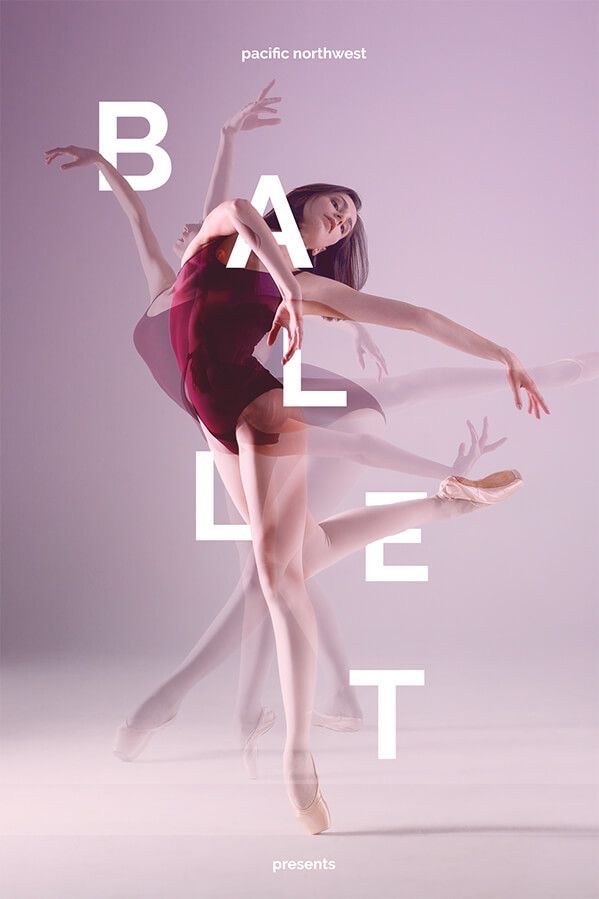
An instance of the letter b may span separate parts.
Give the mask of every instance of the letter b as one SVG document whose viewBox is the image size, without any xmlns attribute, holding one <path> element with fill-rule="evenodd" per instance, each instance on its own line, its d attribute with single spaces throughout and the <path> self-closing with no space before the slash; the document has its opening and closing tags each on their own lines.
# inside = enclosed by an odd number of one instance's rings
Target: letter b
<svg viewBox="0 0 599 899">
<path fill-rule="evenodd" d="M 168 124 L 166 113 L 158 104 L 150 101 L 132 101 L 108 102 L 100 101 L 99 106 L 99 152 L 113 165 L 117 168 L 117 157 L 119 153 L 135 153 L 146 154 L 152 159 L 153 169 L 145 175 L 129 175 L 126 179 L 133 189 L 139 191 L 154 190 L 164 185 L 169 179 L 172 169 L 171 159 L 165 149 L 158 145 L 164 138 L 167 132 Z M 145 118 L 149 124 L 148 134 L 142 138 L 125 139 L 117 137 L 118 119 L 125 117 Z M 107 191 L 111 189 L 103 174 L 99 172 L 99 191 Z"/>
</svg>

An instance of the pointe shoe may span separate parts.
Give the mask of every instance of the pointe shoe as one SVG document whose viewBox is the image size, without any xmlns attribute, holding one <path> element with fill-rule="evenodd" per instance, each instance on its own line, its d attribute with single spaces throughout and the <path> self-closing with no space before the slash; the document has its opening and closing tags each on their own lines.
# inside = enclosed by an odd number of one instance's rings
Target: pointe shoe
<svg viewBox="0 0 599 899">
<path fill-rule="evenodd" d="M 330 715 L 313 710 L 312 715 L 312 724 L 315 726 L 323 727 L 340 732 L 355 732 L 361 729 L 363 722 L 362 717 L 341 716 L 341 715 L 336 716 Z"/>
<path fill-rule="evenodd" d="M 132 761 L 139 756 L 149 741 L 152 735 L 173 722 L 177 714 L 177 710 L 175 713 L 163 723 L 153 728 L 136 728 L 131 726 L 126 719 L 118 728 L 115 735 L 115 739 L 113 747 L 113 754 L 124 761 Z"/>
<path fill-rule="evenodd" d="M 451 476 L 441 482 L 437 497 L 469 501 L 474 503 L 487 505 L 496 503 L 506 498 L 518 489 L 523 483 L 522 475 L 516 470 L 506 470 L 497 472 L 479 480 L 471 480 L 458 476 Z"/>
<path fill-rule="evenodd" d="M 292 801 L 296 816 L 308 833 L 315 835 L 327 830 L 331 825 L 330 813 L 329 809 L 320 789 L 319 781 L 314 760 L 310 753 L 316 779 L 316 790 L 314 798 L 308 807 L 299 807 Z"/>
<path fill-rule="evenodd" d="M 578 366 L 579 370 L 577 374 L 572 383 L 576 383 L 581 380 L 582 380 L 582 376 L 585 370 L 585 366 L 581 360 L 573 357 L 566 357 L 557 361 L 562 362 L 569 362 L 573 363 Z M 593 353 L 587 355 L 594 356 L 598 354 L 591 354 Z"/>
<path fill-rule="evenodd" d="M 264 706 L 261 711 L 256 725 L 244 742 L 242 746 L 242 757 L 249 779 L 258 779 L 257 764 L 257 741 L 259 737 L 263 735 L 271 729 L 274 723 L 276 716 L 272 709 Z"/>
</svg>

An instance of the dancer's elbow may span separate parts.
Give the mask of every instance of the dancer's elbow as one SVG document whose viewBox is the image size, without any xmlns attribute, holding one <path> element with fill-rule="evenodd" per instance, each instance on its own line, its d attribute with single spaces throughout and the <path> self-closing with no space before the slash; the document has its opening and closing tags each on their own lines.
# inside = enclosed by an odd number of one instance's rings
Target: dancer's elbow
<svg viewBox="0 0 599 899">
<path fill-rule="evenodd" d="M 235 198 L 226 202 L 231 212 L 235 215 L 241 215 L 245 212 L 247 212 L 249 208 L 253 209 L 252 205 L 248 199 L 242 198 Z"/>
<path fill-rule="evenodd" d="M 424 335 L 429 335 L 433 332 L 436 313 L 432 310 L 428 308 L 410 304 L 405 304 L 409 307 L 406 317 L 408 329 Z"/>
</svg>

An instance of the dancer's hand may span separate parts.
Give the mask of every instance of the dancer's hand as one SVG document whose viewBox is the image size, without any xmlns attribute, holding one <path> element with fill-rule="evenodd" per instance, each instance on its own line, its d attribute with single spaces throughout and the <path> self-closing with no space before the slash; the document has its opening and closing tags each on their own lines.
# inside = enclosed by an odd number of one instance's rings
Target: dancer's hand
<svg viewBox="0 0 599 899">
<path fill-rule="evenodd" d="M 467 419 L 467 425 L 470 431 L 471 443 L 468 453 L 465 452 L 465 444 L 463 441 L 459 447 L 458 454 L 452 466 L 452 475 L 465 476 L 480 457 L 485 454 L 493 451 L 506 442 L 507 437 L 504 437 L 492 443 L 488 443 L 488 418 L 485 416 L 482 430 L 480 438 L 471 421 Z"/>
<path fill-rule="evenodd" d="M 223 131 L 233 135 L 241 130 L 252 130 L 264 126 L 275 125 L 281 123 L 281 118 L 260 118 L 260 113 L 272 113 L 277 114 L 278 110 L 271 105 L 281 102 L 282 97 L 268 97 L 267 94 L 275 82 L 274 78 L 260 93 L 257 99 L 247 104 L 240 110 L 228 119 L 223 126 Z"/>
<path fill-rule="evenodd" d="M 267 338 L 267 345 L 272 347 L 282 327 L 287 331 L 289 338 L 288 348 L 282 359 L 282 363 L 286 364 L 297 350 L 301 348 L 303 340 L 303 323 L 302 302 L 301 298 L 284 298 L 276 311 L 272 326 Z"/>
<path fill-rule="evenodd" d="M 45 151 L 45 158 L 46 164 L 50 164 L 55 159 L 61 156 L 68 156 L 73 159 L 69 162 L 65 162 L 60 165 L 61 170 L 67 170 L 76 167 L 80 167 L 96 163 L 101 157 L 100 153 L 92 149 L 70 145 L 65 147 L 58 147 Z"/>
<path fill-rule="evenodd" d="M 365 354 L 368 353 L 374 360 L 377 366 L 377 379 L 379 383 L 382 382 L 383 372 L 388 375 L 388 371 L 385 359 L 380 349 L 375 342 L 366 328 L 360 322 L 350 322 L 355 330 L 355 346 L 360 366 L 364 371 L 365 367 Z"/>
<path fill-rule="evenodd" d="M 516 406 L 519 410 L 523 407 L 520 392 L 521 387 L 527 392 L 528 398 L 528 413 L 534 413 L 537 419 L 540 419 L 540 408 L 546 413 L 550 415 L 550 411 L 533 380 L 527 372 L 518 358 L 512 353 L 508 351 L 505 364 L 506 364 L 508 382 L 513 393 Z"/>
</svg>

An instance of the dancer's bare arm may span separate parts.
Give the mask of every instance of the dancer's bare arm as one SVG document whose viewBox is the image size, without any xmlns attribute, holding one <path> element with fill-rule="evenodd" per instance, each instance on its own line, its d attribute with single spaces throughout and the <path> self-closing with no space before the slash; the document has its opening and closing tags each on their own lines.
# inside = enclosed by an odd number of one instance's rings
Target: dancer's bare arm
<svg viewBox="0 0 599 899">
<path fill-rule="evenodd" d="M 277 110 L 270 104 L 279 103 L 282 98 L 275 96 L 266 96 L 276 81 L 272 80 L 263 89 L 255 100 L 247 104 L 227 120 L 221 128 L 219 144 L 204 204 L 203 213 L 203 219 L 221 203 L 231 198 L 231 191 L 230 187 L 233 161 L 233 154 L 237 135 L 242 131 L 252 130 L 266 126 L 272 126 L 280 123 L 281 119 L 276 116 L 264 117 L 264 114 L 276 114 Z"/>
<path fill-rule="evenodd" d="M 144 205 L 139 196 L 122 175 L 98 151 L 88 148 L 71 145 L 64 147 L 59 147 L 46 151 L 45 156 L 47 165 L 60 156 L 70 157 L 71 161 L 62 163 L 60 168 L 64 171 L 93 164 L 104 174 L 116 199 L 129 220 L 148 287 L 149 296 L 152 301 L 161 293 L 172 285 L 175 279 L 175 272 L 164 256 L 152 228 Z"/>
<path fill-rule="evenodd" d="M 522 387 L 528 394 L 528 412 L 540 417 L 540 409 L 549 414 L 549 410 L 536 385 L 515 354 L 503 347 L 431 309 L 401 301 L 357 291 L 339 282 L 307 272 L 300 272 L 297 277 L 302 289 L 304 313 L 336 317 L 412 331 L 431 338 L 470 355 L 498 362 L 505 366 L 509 385 L 512 391 L 517 408 L 523 407 L 519 391 Z"/>
</svg>

